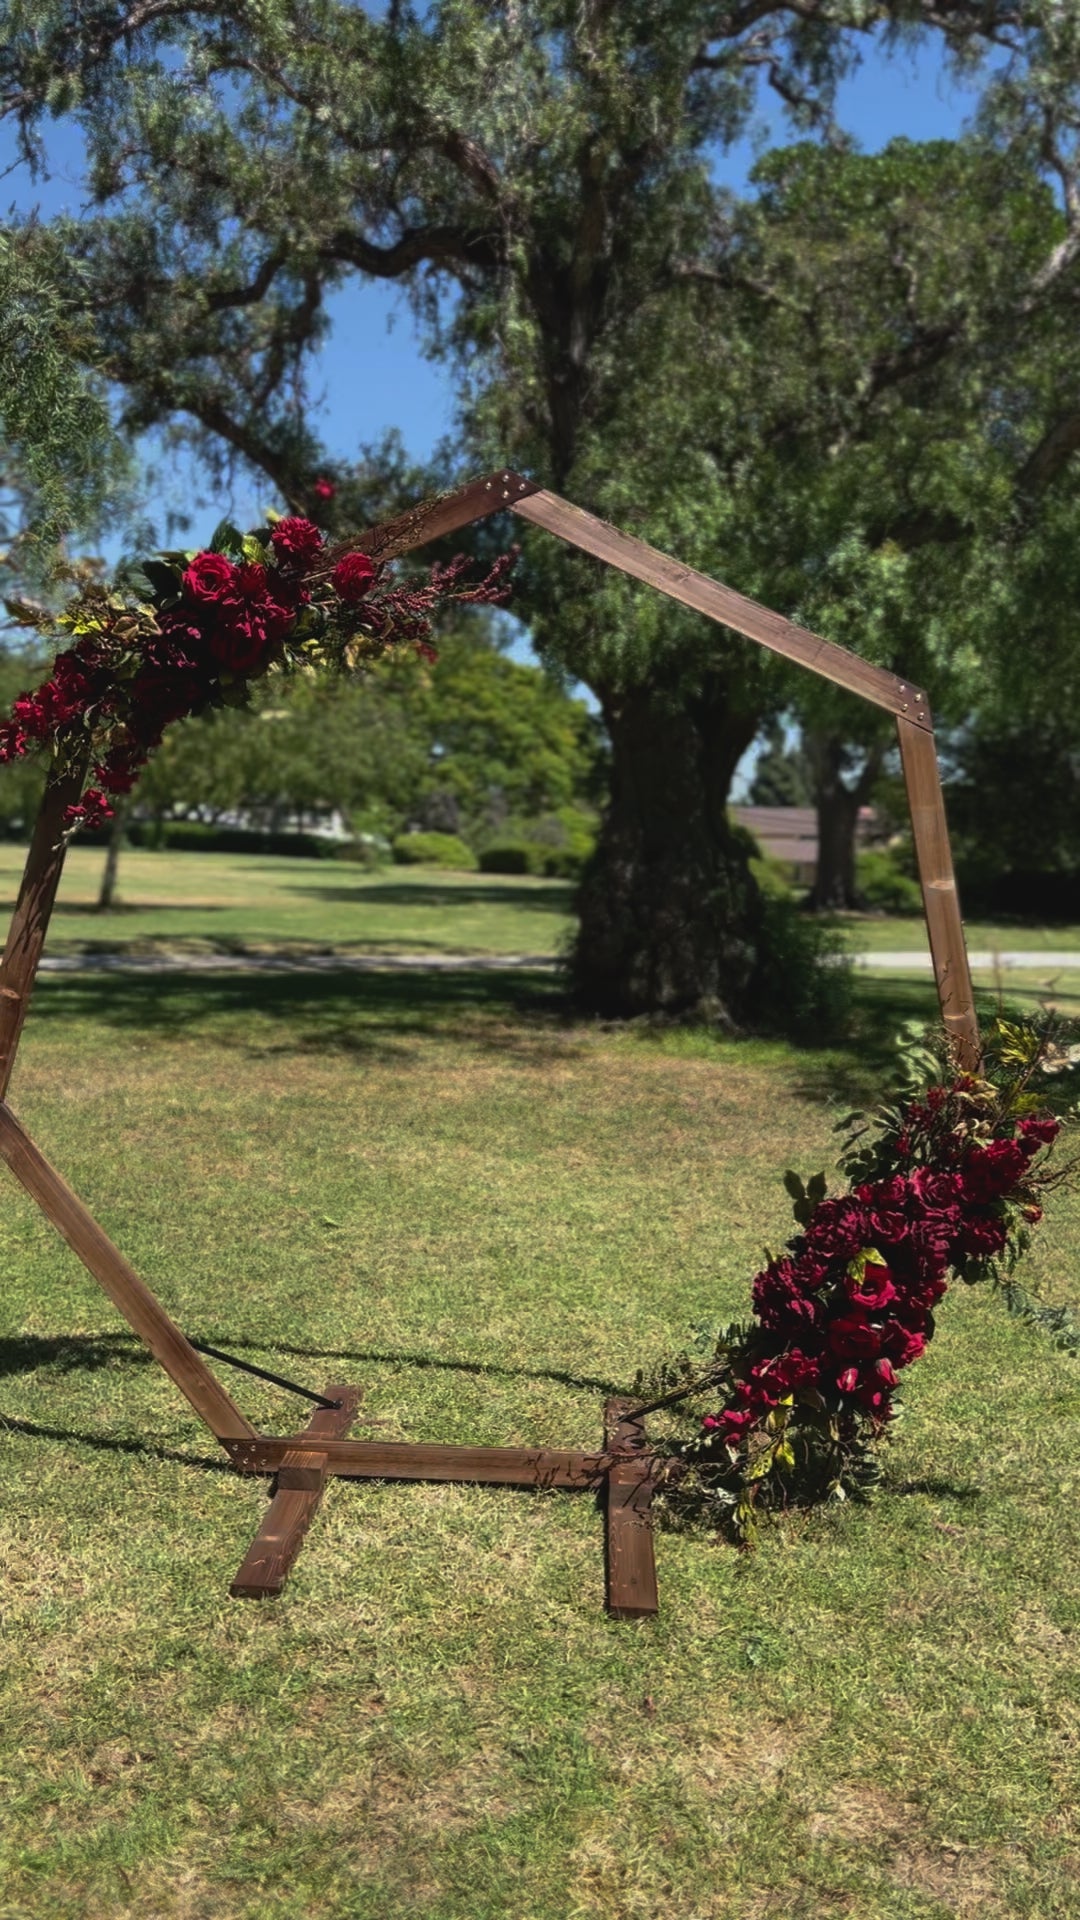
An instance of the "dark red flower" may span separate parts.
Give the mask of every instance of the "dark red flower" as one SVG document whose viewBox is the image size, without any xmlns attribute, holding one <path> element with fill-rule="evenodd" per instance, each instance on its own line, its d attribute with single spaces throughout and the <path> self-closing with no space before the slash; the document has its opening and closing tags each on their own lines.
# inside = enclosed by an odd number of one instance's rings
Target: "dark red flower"
<svg viewBox="0 0 1080 1920">
<path fill-rule="evenodd" d="M 297 516 L 283 518 L 275 524 L 270 535 L 271 543 L 280 563 L 302 572 L 310 570 L 322 553 L 324 538 L 319 528 L 308 519 Z"/>
<path fill-rule="evenodd" d="M 882 1349 L 883 1339 L 881 1329 L 871 1324 L 860 1314 L 839 1316 L 831 1324 L 828 1331 L 829 1346 L 833 1353 L 843 1359 L 857 1360 L 875 1357 Z"/>
<path fill-rule="evenodd" d="M 321 502 L 325 503 L 334 498 L 336 493 L 336 487 L 331 481 L 324 477 L 320 477 L 314 483 L 312 489 L 313 496 Z"/>
<path fill-rule="evenodd" d="M 1060 1121 L 1049 1115 L 1027 1117 L 1021 1120 L 1019 1129 L 1025 1150 L 1029 1155 L 1041 1147 L 1053 1144 L 1060 1131 Z"/>
<path fill-rule="evenodd" d="M 849 1195 L 822 1201 L 815 1209 L 805 1233 L 806 1242 L 813 1252 L 830 1257 L 852 1257 L 868 1244 L 869 1224 L 867 1211 Z"/>
<path fill-rule="evenodd" d="M 910 1364 L 924 1353 L 927 1342 L 926 1335 L 922 1332 L 911 1331 L 894 1321 L 885 1331 L 884 1346 L 895 1367 L 902 1368 Z"/>
<path fill-rule="evenodd" d="M 204 550 L 195 556 L 181 578 L 183 591 L 189 599 L 201 605 L 214 605 L 232 591 L 236 572 L 232 562 L 224 555 Z"/>
<path fill-rule="evenodd" d="M 358 604 L 368 592 L 376 576 L 377 568 L 369 556 L 363 553 L 353 552 L 344 555 L 338 562 L 331 575 L 331 584 L 341 600 L 348 605 Z"/>
<path fill-rule="evenodd" d="M 961 1237 L 960 1243 L 961 1251 L 976 1258 L 989 1258 L 1001 1252 L 1007 1239 L 1007 1223 L 1004 1219 L 993 1216 L 967 1218 Z"/>
<path fill-rule="evenodd" d="M 1008 1192 L 1024 1172 L 1028 1158 L 1020 1142 L 1013 1140 L 993 1140 L 984 1148 L 977 1148 L 968 1155 L 962 1170 L 965 1196 L 970 1201 L 984 1204 Z"/>
<path fill-rule="evenodd" d="M 849 1279 L 848 1286 L 849 1296 L 853 1305 L 867 1312 L 879 1312 L 898 1298 L 890 1269 L 882 1264 L 867 1262 L 861 1280 Z"/>
</svg>

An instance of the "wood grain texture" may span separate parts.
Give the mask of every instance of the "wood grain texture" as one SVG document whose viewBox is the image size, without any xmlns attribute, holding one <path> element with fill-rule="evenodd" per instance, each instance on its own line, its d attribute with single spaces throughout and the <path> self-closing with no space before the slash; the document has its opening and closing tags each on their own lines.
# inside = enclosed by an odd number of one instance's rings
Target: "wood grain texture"
<svg viewBox="0 0 1080 1920">
<path fill-rule="evenodd" d="M 684 604 L 921 728 L 931 726 L 929 704 L 922 690 L 825 639 L 791 623 L 781 615 L 542 489 L 512 504 L 517 515 L 655 588 Z"/>
<path fill-rule="evenodd" d="M 955 879 L 934 736 L 900 718 L 898 728 L 902 766 L 911 814 L 913 835 L 934 972 L 943 1023 L 955 1042 L 958 1060 L 965 1069 L 976 1070 L 981 1057 L 981 1045 L 965 938 Z"/>
<path fill-rule="evenodd" d="M 608 1465 L 607 1455 L 536 1448 L 474 1447 L 446 1444 L 330 1440 L 321 1447 L 328 1475 L 343 1477 L 494 1484 L 527 1488 L 554 1487 L 586 1489 L 599 1487 Z M 303 1433 L 282 1438 L 260 1437 L 226 1444 L 229 1455 L 239 1469 L 252 1472 L 276 1472 L 291 1454 L 309 1452 Z"/>
<path fill-rule="evenodd" d="M 507 508 L 536 489 L 534 483 L 512 470 L 504 470 L 480 478 L 451 494 L 422 502 L 388 522 L 381 523 L 348 542 L 349 549 L 365 551 L 378 561 L 383 562 L 454 532 L 467 525 Z"/>
<path fill-rule="evenodd" d="M 635 1403 L 629 1398 L 612 1398 L 605 1404 L 605 1445 L 616 1452 L 607 1476 L 606 1519 L 606 1601 L 608 1613 L 621 1618 L 647 1617 L 658 1613 L 658 1593 L 650 1509 L 654 1484 L 652 1462 L 647 1452 L 643 1421 L 629 1416 Z"/>
<path fill-rule="evenodd" d="M 85 762 L 76 772 L 46 784 L 0 966 L 0 1100 L 6 1095 L 64 863 L 66 846 L 62 839 L 66 810 L 80 798 L 85 772 Z"/>
<path fill-rule="evenodd" d="M 340 1401 L 338 1409 L 316 1409 L 302 1437 L 308 1444 L 286 1453 L 262 1523 L 229 1590 L 233 1597 L 262 1599 L 281 1592 L 326 1487 L 325 1453 L 314 1450 L 321 1439 L 345 1436 L 356 1414 L 360 1394 L 355 1387 L 332 1384 L 325 1388 L 325 1397 Z"/>
<path fill-rule="evenodd" d="M 159 1302 L 86 1208 L 28 1136 L 6 1104 L 0 1102 L 0 1156 L 147 1346 L 190 1404 L 219 1440 L 255 1438 L 256 1432 Z"/>
</svg>

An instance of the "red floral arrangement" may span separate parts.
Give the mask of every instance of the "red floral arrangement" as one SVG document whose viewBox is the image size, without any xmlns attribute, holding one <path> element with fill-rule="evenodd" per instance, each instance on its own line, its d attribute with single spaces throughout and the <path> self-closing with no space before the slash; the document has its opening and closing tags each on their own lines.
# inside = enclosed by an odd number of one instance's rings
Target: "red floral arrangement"
<svg viewBox="0 0 1080 1920">
<path fill-rule="evenodd" d="M 1032 1087 L 1037 1075 L 1054 1064 L 1044 1038 L 1032 1030 L 999 1022 L 991 1034 L 980 1076 L 950 1072 L 942 1059 L 940 1076 L 913 1096 L 872 1116 L 850 1115 L 839 1161 L 854 1182 L 847 1192 L 828 1198 L 821 1173 L 805 1185 L 795 1173 L 784 1176 L 800 1230 L 752 1282 L 753 1321 L 721 1330 L 705 1367 L 685 1355 L 637 1384 L 662 1391 L 643 1412 L 711 1395 L 715 1403 L 688 1438 L 672 1442 L 671 1495 L 701 1507 L 743 1540 L 750 1535 L 758 1506 L 796 1503 L 865 1489 L 880 1473 L 873 1448 L 896 1415 L 899 1375 L 924 1353 L 951 1275 L 969 1284 L 1010 1274 L 1041 1216 L 1044 1192 L 1072 1171 L 1048 1164 L 1062 1124 Z"/>
<path fill-rule="evenodd" d="M 433 659 L 432 615 L 445 601 L 495 603 L 504 599 L 511 555 L 502 556 L 480 582 L 467 584 L 465 559 L 432 568 L 426 582 L 389 585 L 385 569 L 359 548 L 328 547 L 320 529 L 307 519 L 286 516 L 246 535 L 224 522 L 202 552 L 163 554 L 145 563 L 125 593 L 94 582 L 57 617 L 13 603 L 11 611 L 46 631 L 67 630 L 72 644 L 57 654 L 48 680 L 13 703 L 11 718 L 0 724 L 0 765 L 41 749 L 51 750 L 60 770 L 82 775 L 91 783 L 68 809 L 68 828 L 99 824 L 113 814 L 113 797 L 129 792 L 169 723 L 214 707 L 245 704 L 250 682 L 269 673 L 322 666 L 346 672 L 402 643 Z"/>
</svg>

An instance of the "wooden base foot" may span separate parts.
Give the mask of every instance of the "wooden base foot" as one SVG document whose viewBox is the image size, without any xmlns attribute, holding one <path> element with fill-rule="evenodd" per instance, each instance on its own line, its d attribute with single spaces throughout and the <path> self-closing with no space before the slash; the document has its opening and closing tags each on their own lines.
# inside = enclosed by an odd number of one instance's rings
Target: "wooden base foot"
<svg viewBox="0 0 1080 1920">
<path fill-rule="evenodd" d="M 318 1449 L 318 1440 L 344 1437 L 356 1414 L 360 1394 L 356 1388 L 331 1384 L 325 1390 L 325 1397 L 340 1402 L 336 1409 L 317 1408 L 304 1432 L 278 1467 L 274 1491 L 262 1523 L 229 1590 L 232 1597 L 260 1599 L 277 1595 L 282 1589 L 304 1539 L 312 1517 L 322 1497 L 326 1479 L 326 1454 Z"/>
<path fill-rule="evenodd" d="M 658 1613 L 658 1595 L 650 1508 L 654 1486 L 653 1463 L 646 1452 L 643 1422 L 624 1417 L 634 1404 L 631 1399 L 610 1399 L 605 1405 L 605 1445 L 619 1452 L 607 1475 L 606 1510 L 607 1611 L 620 1619 L 648 1616 Z"/>
</svg>

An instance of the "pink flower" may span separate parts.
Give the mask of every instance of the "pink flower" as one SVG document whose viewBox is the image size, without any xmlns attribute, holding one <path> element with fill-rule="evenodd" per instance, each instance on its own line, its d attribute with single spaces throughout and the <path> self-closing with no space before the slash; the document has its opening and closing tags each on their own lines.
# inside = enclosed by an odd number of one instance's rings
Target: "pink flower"
<svg viewBox="0 0 1080 1920">
<path fill-rule="evenodd" d="M 319 477 L 314 483 L 312 489 L 313 497 L 324 504 L 335 497 L 336 487 L 330 480 L 324 477 Z"/>
</svg>

